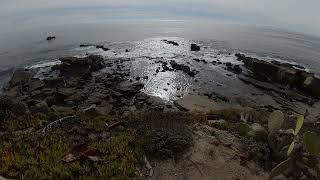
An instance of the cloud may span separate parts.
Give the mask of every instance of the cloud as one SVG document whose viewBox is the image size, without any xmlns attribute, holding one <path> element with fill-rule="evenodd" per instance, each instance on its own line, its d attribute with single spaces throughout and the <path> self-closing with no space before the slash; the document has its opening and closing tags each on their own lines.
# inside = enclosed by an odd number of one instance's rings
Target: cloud
<svg viewBox="0 0 320 180">
<path fill-rule="evenodd" d="M 75 23 L 85 16 L 87 21 L 95 19 L 120 19 L 118 18 L 137 19 L 155 18 L 164 19 L 218 19 L 258 26 L 269 26 L 306 33 L 311 33 L 320 35 L 320 24 L 315 22 L 320 15 L 318 8 L 320 5 L 320 0 L 310 0 L 306 1 L 296 0 L 196 0 L 163 0 L 159 1 L 145 0 L 66 0 L 2 0 L 0 10 L 0 25 L 8 30 L 22 24 L 30 23 L 37 24 L 45 23 L 51 19 L 57 19 L 56 23 L 63 23 L 67 20 Z"/>
</svg>

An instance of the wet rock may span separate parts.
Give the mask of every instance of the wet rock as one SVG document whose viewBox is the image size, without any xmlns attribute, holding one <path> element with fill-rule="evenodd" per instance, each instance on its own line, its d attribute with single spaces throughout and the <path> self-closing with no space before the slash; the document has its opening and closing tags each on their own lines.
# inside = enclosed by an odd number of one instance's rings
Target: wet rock
<svg viewBox="0 0 320 180">
<path fill-rule="evenodd" d="M 170 69 L 167 65 L 169 64 L 167 62 L 163 62 L 162 67 L 164 72 L 165 71 L 170 71 Z"/>
<path fill-rule="evenodd" d="M 320 78 L 314 75 L 312 75 L 309 76 L 304 80 L 303 85 L 303 89 L 307 91 L 308 92 L 312 93 L 312 94 L 320 96 Z"/>
<path fill-rule="evenodd" d="M 190 67 L 186 65 L 176 63 L 175 61 L 171 60 L 170 63 L 173 69 L 180 70 L 192 77 L 193 77 L 197 74 L 196 73 L 195 71 L 191 71 Z"/>
<path fill-rule="evenodd" d="M 109 51 L 111 49 L 104 47 L 100 48 L 105 51 Z"/>
<path fill-rule="evenodd" d="M 11 88 L 17 86 L 22 86 L 30 82 L 31 79 L 33 75 L 34 74 L 30 71 L 22 69 L 19 69 L 15 71 L 10 81 L 9 82 L 9 88 Z"/>
<path fill-rule="evenodd" d="M 143 93 L 138 93 L 136 96 L 136 100 L 139 101 L 144 101 L 150 98 L 149 97 L 147 94 Z"/>
<path fill-rule="evenodd" d="M 200 46 L 199 46 L 196 44 L 191 44 L 191 51 L 200 51 Z"/>
<path fill-rule="evenodd" d="M 320 78 L 316 75 L 287 65 L 287 64 L 283 65 L 279 63 L 276 64 L 256 59 L 256 58 L 247 57 L 241 54 L 236 54 L 239 60 L 243 61 L 246 67 L 254 73 L 255 77 L 263 81 L 276 82 L 284 85 L 288 85 L 292 87 L 295 87 L 305 92 L 316 96 L 320 96 Z"/>
<path fill-rule="evenodd" d="M 123 95 L 128 96 L 132 96 L 138 93 L 144 86 L 144 84 L 142 83 L 136 82 L 138 83 L 123 83 L 119 85 L 118 89 Z"/>
<path fill-rule="evenodd" d="M 198 62 L 202 62 L 206 64 L 209 63 L 207 61 L 203 59 L 193 58 L 194 61 Z"/>
<path fill-rule="evenodd" d="M 54 36 L 49 36 L 45 39 L 48 41 L 50 41 L 56 39 L 56 37 Z"/>
<path fill-rule="evenodd" d="M 166 104 L 166 106 L 168 109 L 172 109 L 174 107 L 170 104 Z"/>
<path fill-rule="evenodd" d="M 226 63 L 227 69 L 229 71 L 233 72 L 237 74 L 241 74 L 242 72 L 242 67 L 241 69 L 240 65 L 233 65 L 230 63 Z"/>
<path fill-rule="evenodd" d="M 227 67 L 231 67 L 232 65 L 232 63 L 228 62 L 226 64 Z"/>
<path fill-rule="evenodd" d="M 36 80 L 32 80 L 28 85 L 29 87 L 29 91 L 33 91 L 37 90 L 42 89 L 45 85 L 44 81 L 38 80 L 40 79 L 34 79 Z"/>
<path fill-rule="evenodd" d="M 58 89 L 58 90 L 55 95 L 56 101 L 60 102 L 64 102 L 64 100 L 72 95 L 74 95 L 75 94 L 77 90 L 72 88 L 62 88 Z"/>
<path fill-rule="evenodd" d="M 236 73 L 237 74 L 238 74 L 242 73 L 242 69 L 239 65 L 235 65 L 234 67 L 233 65 L 232 71 Z"/>
<path fill-rule="evenodd" d="M 95 46 L 93 44 L 80 44 L 80 47 L 86 47 Z"/>
<path fill-rule="evenodd" d="M 69 77 L 80 77 L 90 75 L 92 74 L 90 73 L 101 69 L 106 66 L 105 65 L 103 61 L 103 57 L 102 56 L 94 55 L 90 55 L 90 56 L 82 58 L 72 57 L 66 57 L 58 59 L 62 62 L 62 64 L 54 66 L 53 69 L 55 70 L 59 70 L 60 72 L 60 76 Z"/>
<path fill-rule="evenodd" d="M 179 44 L 178 43 L 174 41 L 163 40 L 161 40 L 167 44 L 171 44 L 175 46 L 179 46 Z"/>
<path fill-rule="evenodd" d="M 48 113 L 50 110 L 46 102 L 42 101 L 39 102 L 33 106 L 30 107 L 30 111 L 33 113 Z"/>
<path fill-rule="evenodd" d="M 96 45 L 97 50 L 98 49 L 101 49 L 105 51 L 108 51 L 110 49 L 103 46 L 105 45 Z"/>
<path fill-rule="evenodd" d="M 66 83 L 65 79 L 61 77 L 56 77 L 58 78 L 49 78 L 44 80 L 45 86 L 45 87 L 50 88 L 65 87 L 66 87 Z"/>
</svg>

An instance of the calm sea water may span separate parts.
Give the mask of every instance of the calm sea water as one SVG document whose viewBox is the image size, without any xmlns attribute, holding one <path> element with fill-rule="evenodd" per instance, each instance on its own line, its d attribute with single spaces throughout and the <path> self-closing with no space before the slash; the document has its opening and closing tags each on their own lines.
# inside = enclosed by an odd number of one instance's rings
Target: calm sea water
<svg viewBox="0 0 320 180">
<path fill-rule="evenodd" d="M 81 43 L 90 43 L 103 44 L 115 51 L 122 49 L 134 49 L 141 48 L 131 55 L 131 57 L 148 56 L 165 56 L 164 54 L 173 52 L 166 50 L 162 50 L 160 46 L 156 51 L 148 46 L 157 46 L 156 40 L 172 38 L 184 43 L 190 43 L 194 41 L 206 47 L 206 56 L 210 56 L 210 52 L 242 52 L 262 58 L 273 59 L 295 63 L 302 65 L 314 72 L 320 73 L 320 38 L 312 36 L 278 30 L 267 28 L 250 27 L 241 25 L 209 21 L 171 21 L 150 20 L 146 21 L 110 21 L 102 23 L 91 23 L 35 28 L 31 28 L 26 30 L 0 34 L 0 84 L 8 80 L 13 68 L 30 66 L 44 62 L 49 62 L 56 61 L 59 57 L 71 55 L 82 55 L 88 52 L 98 50 L 78 48 Z M 58 38 L 49 42 L 45 40 L 48 35 L 53 35 Z M 179 55 L 189 48 L 187 44 L 185 49 L 174 52 L 175 55 Z M 112 56 L 118 57 L 125 56 L 118 53 L 116 56 L 113 52 Z"/>
</svg>

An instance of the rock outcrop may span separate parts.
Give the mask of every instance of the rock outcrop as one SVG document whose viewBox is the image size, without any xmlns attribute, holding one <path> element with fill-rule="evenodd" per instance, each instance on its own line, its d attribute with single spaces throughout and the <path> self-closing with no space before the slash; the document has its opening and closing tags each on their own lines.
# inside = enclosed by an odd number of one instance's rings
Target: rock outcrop
<svg viewBox="0 0 320 180">
<path fill-rule="evenodd" d="M 59 70 L 60 72 L 60 76 L 69 77 L 90 77 L 92 72 L 99 70 L 105 67 L 104 60 L 102 56 L 94 55 L 90 55 L 90 56 L 82 58 L 72 57 L 66 57 L 58 59 L 63 63 L 53 67 L 54 70 Z"/>
<path fill-rule="evenodd" d="M 189 76 L 194 77 L 196 74 L 197 73 L 193 70 L 192 72 L 189 66 L 181 64 L 179 64 L 176 62 L 172 60 L 171 59 L 170 63 L 173 69 L 182 71 L 189 75 Z"/>
<path fill-rule="evenodd" d="M 246 67 L 253 72 L 254 76 L 260 80 L 274 82 L 279 83 L 284 85 L 288 85 L 292 87 L 297 88 L 311 95 L 320 96 L 320 77 L 313 73 L 310 73 L 303 70 L 299 69 L 294 65 L 290 66 L 287 64 L 274 63 L 265 61 L 250 57 L 246 57 L 245 55 L 241 54 L 236 54 L 238 60 L 243 61 Z"/>
<path fill-rule="evenodd" d="M 173 41 L 165 40 L 161 40 L 167 44 L 170 44 L 175 46 L 179 46 L 179 44 L 177 42 Z"/>
<path fill-rule="evenodd" d="M 191 51 L 200 51 L 200 46 L 199 46 L 196 44 L 191 44 Z"/>
<path fill-rule="evenodd" d="M 45 39 L 48 41 L 50 41 L 56 39 L 56 37 L 54 36 L 49 36 Z"/>
</svg>

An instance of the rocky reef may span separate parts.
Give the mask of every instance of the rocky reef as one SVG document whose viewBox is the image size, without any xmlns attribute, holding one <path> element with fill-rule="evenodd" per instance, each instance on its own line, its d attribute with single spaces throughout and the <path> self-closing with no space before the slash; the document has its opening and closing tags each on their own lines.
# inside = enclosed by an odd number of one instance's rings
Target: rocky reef
<svg viewBox="0 0 320 180">
<path fill-rule="evenodd" d="M 268 62 L 261 60 L 255 58 L 247 57 L 243 54 L 236 54 L 238 60 L 243 61 L 246 67 L 252 72 L 254 77 L 260 80 L 270 82 L 279 83 L 283 85 L 287 85 L 293 88 L 296 88 L 305 92 L 311 95 L 320 96 L 320 78 L 317 74 L 307 72 L 304 70 L 299 66 L 292 65 L 288 64 L 283 64 L 275 62 Z"/>
<path fill-rule="evenodd" d="M 252 94 L 252 97 L 226 97 L 213 92 L 200 95 L 186 95 L 172 103 L 167 103 L 158 98 L 143 93 L 144 85 L 141 80 L 151 79 L 147 76 L 133 78 L 125 64 L 133 59 L 106 59 L 98 55 L 89 55 L 85 57 L 64 57 L 59 59 L 60 63 L 55 65 L 41 78 L 35 78 L 35 71 L 28 69 L 19 69 L 15 71 L 0 97 L 0 175 L 8 178 L 67 179 L 88 177 L 126 179 L 154 177 L 176 177 L 178 173 L 183 177 L 203 178 L 216 176 L 222 179 L 228 178 L 263 179 L 267 177 L 270 169 L 286 157 L 287 144 L 295 137 L 284 129 L 294 129 L 295 118 L 302 115 L 305 119 L 303 131 L 313 130 L 318 132 L 320 116 L 319 112 L 320 80 L 316 74 L 307 72 L 300 66 L 263 61 L 240 54 L 235 55 L 243 64 L 224 63 L 217 61 L 209 63 L 206 59 L 193 58 L 192 60 L 200 64 L 217 64 L 242 81 L 253 85 L 261 90 L 259 95 Z M 159 59 L 156 72 L 177 71 L 187 74 L 192 80 L 199 72 L 192 66 L 178 63 L 173 60 L 166 62 Z M 283 128 L 270 141 L 268 125 L 268 118 L 275 111 L 281 111 L 283 115 Z M 315 177 L 311 174 L 299 173 L 284 174 L 289 177 Z M 176 41 L 163 40 L 167 45 L 180 46 Z M 192 51 L 199 51 L 201 47 L 195 44 L 190 46 Z M 116 68 L 111 72 L 104 69 L 111 66 Z M 184 171 L 188 166 L 188 172 Z M 261 103 L 264 99 L 266 104 Z"/>
</svg>

